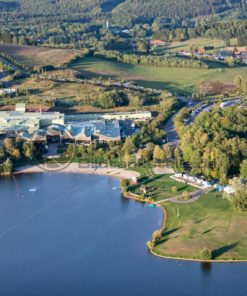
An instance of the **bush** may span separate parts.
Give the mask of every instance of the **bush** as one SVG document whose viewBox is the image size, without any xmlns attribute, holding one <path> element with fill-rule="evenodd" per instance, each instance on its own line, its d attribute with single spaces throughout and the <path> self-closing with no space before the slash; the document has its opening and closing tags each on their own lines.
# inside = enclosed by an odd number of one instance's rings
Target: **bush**
<svg viewBox="0 0 247 296">
<path fill-rule="evenodd" d="M 127 192 L 129 189 L 129 185 L 130 183 L 128 179 L 126 179 L 122 178 L 120 181 L 120 185 L 123 193 Z"/>
<path fill-rule="evenodd" d="M 172 186 L 172 193 L 177 193 L 178 189 L 177 190 L 177 186 Z"/>
<path fill-rule="evenodd" d="M 201 259 L 204 260 L 211 260 L 212 258 L 212 251 L 209 249 L 205 247 L 201 252 Z"/>
<path fill-rule="evenodd" d="M 162 232 L 160 229 L 159 231 L 155 231 L 153 234 L 153 238 L 152 243 L 155 245 L 162 237 Z"/>
<path fill-rule="evenodd" d="M 150 251 L 154 246 L 154 243 L 150 241 L 149 242 L 148 240 L 147 245 Z"/>
<path fill-rule="evenodd" d="M 183 197 L 180 199 L 186 201 L 187 199 L 188 201 L 191 197 L 187 191 L 184 191 L 183 193 Z"/>
<path fill-rule="evenodd" d="M 142 202 L 145 198 L 145 195 L 146 194 L 142 193 L 139 198 Z"/>
</svg>

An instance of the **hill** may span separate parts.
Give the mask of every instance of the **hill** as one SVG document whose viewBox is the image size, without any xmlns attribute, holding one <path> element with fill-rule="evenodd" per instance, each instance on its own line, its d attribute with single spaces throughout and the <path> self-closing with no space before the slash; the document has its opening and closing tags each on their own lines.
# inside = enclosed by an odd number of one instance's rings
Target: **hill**
<svg viewBox="0 0 247 296">
<path fill-rule="evenodd" d="M 113 15 L 114 19 L 121 18 L 121 16 L 127 16 L 127 18 L 133 20 L 137 22 L 142 22 L 142 20 L 148 21 L 152 21 L 156 19 L 158 22 L 169 23 L 173 24 L 174 20 L 185 21 L 190 21 L 191 18 L 198 18 L 220 15 L 226 16 L 226 14 L 230 14 L 237 13 L 237 15 L 241 14 L 246 9 L 244 2 L 240 0 L 182 0 L 154 0 L 150 1 L 142 0 L 127 0 L 116 7 L 113 11 Z"/>
<path fill-rule="evenodd" d="M 133 23 L 152 23 L 155 19 L 168 24 L 173 19 L 181 21 L 189 21 L 194 18 L 198 18 L 207 17 L 211 15 L 225 18 L 231 16 L 236 18 L 246 13 L 246 1 L 242 0 L 157 0 L 148 1 L 146 0 L 96 0 L 92 1 L 88 0 L 44 0 L 40 1 L 26 0 L 6 0 L 0 2 L 0 13 L 6 20 L 10 18 L 9 12 L 13 16 L 22 16 L 24 19 L 28 17 L 37 18 L 41 18 L 45 16 L 63 17 L 72 20 L 85 17 L 90 19 L 94 18 L 99 20 L 103 16 L 113 20 L 117 23 L 124 25 L 130 25 L 129 21 Z"/>
</svg>

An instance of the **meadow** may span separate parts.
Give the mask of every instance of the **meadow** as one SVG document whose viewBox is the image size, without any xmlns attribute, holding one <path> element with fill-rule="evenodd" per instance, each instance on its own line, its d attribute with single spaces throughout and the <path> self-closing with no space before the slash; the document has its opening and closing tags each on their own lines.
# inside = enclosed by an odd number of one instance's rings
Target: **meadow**
<svg viewBox="0 0 247 296">
<path fill-rule="evenodd" d="M 238 75 L 242 75 L 247 80 L 247 66 L 237 67 L 232 68 L 226 67 L 222 67 L 210 69 L 201 69 L 167 68 L 137 65 L 133 65 L 125 64 L 93 57 L 89 57 L 80 60 L 72 64 L 71 68 L 78 71 L 83 75 L 91 77 L 101 77 L 105 79 L 130 80 L 134 81 L 140 85 L 153 88 L 168 90 L 175 93 L 188 95 L 199 91 L 200 83 L 205 80 L 212 81 L 233 82 L 235 77 Z"/>
<path fill-rule="evenodd" d="M 191 46 L 197 47 L 200 49 L 205 47 L 215 47 L 215 50 L 219 50 L 224 48 L 225 46 L 225 41 L 221 39 L 205 38 L 201 37 L 199 38 L 193 38 L 188 40 L 182 41 L 175 41 L 170 43 L 169 42 L 167 46 L 160 47 L 156 47 L 153 52 L 160 53 L 173 52 L 177 52 L 181 50 L 184 50 L 189 51 Z M 230 41 L 230 46 L 236 46 L 237 44 L 237 39 L 233 37 Z M 213 52 L 213 50 L 209 50 L 209 52 Z"/>
<path fill-rule="evenodd" d="M 158 254 L 172 257 L 200 259 L 200 253 L 203 248 L 206 247 L 212 250 L 213 259 L 218 260 L 247 260 L 247 226 L 246 213 L 241 213 L 233 212 L 228 201 L 222 198 L 222 194 L 215 192 L 211 192 L 203 194 L 198 201 L 192 203 L 182 204 L 178 204 L 167 202 L 162 204 L 166 211 L 166 219 L 164 233 L 163 237 L 154 249 L 154 252 Z M 178 217 L 178 212 L 178 208 L 180 217 Z"/>
</svg>

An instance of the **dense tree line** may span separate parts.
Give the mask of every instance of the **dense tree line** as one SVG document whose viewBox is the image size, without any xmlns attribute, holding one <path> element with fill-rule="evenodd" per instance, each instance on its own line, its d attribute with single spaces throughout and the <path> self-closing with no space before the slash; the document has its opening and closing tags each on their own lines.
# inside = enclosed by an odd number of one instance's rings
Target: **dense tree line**
<svg viewBox="0 0 247 296">
<path fill-rule="evenodd" d="M 240 173 L 241 165 L 247 157 L 247 110 L 236 107 L 229 107 L 222 111 L 222 110 L 216 107 L 210 112 L 204 112 L 199 115 L 192 126 L 184 126 L 183 123 L 184 119 L 188 116 L 188 110 L 182 110 L 180 114 L 175 118 L 175 125 L 181 141 L 180 146 L 182 150 L 184 159 L 191 166 L 193 174 L 204 174 L 207 178 L 220 179 L 223 184 L 227 184 L 227 178 L 232 175 L 238 174 Z"/>
<path fill-rule="evenodd" d="M 207 63 L 199 60 L 195 60 L 191 59 L 174 57 L 156 56 L 150 55 L 125 54 L 117 51 L 107 51 L 103 50 L 105 51 L 96 51 L 94 52 L 94 56 L 111 60 L 128 64 L 139 65 L 156 66 L 160 67 L 183 68 L 209 69 Z"/>
<path fill-rule="evenodd" d="M 37 144 L 28 143 L 24 143 L 22 139 L 18 137 L 16 138 L 5 138 L 3 142 L 3 146 L 0 146 L 0 174 L 7 174 L 11 173 L 13 167 L 14 167 L 15 163 L 22 159 L 31 160 L 35 159 L 34 158 L 34 157 L 38 158 L 40 155 L 40 146 Z"/>
<path fill-rule="evenodd" d="M 29 72 L 29 68 L 20 62 L 13 58 L 11 56 L 4 52 L 0 51 L 0 57 L 1 57 L 5 60 L 10 62 L 10 63 L 23 70 Z"/>
<path fill-rule="evenodd" d="M 245 178 L 241 178 L 235 177 L 229 181 L 229 183 L 231 186 L 232 192 L 230 193 L 224 193 L 224 198 L 227 198 L 230 202 L 231 205 L 233 209 L 240 212 L 244 212 L 247 211 L 247 179 Z"/>
<path fill-rule="evenodd" d="M 116 7 L 113 11 L 113 18 L 117 21 L 123 23 L 132 22 L 130 21 L 140 22 L 142 19 L 151 21 L 156 20 L 159 22 L 174 22 L 171 20 L 181 20 L 185 21 L 193 18 L 211 15 L 218 15 L 222 14 L 226 12 L 232 12 L 237 9 L 239 14 L 240 12 L 239 10 L 245 11 L 246 2 L 239 0 L 227 0 L 229 1 L 221 0 L 216 1 L 212 0 L 188 0 L 184 1 L 174 0 L 169 0 L 165 1 L 161 0 L 154 0 L 150 1 L 140 0 L 126 0 L 120 5 Z"/>
<path fill-rule="evenodd" d="M 215 22 L 199 25 L 201 26 L 186 27 L 186 26 L 178 28 L 171 27 L 161 28 L 154 31 L 153 36 L 154 39 L 160 39 L 164 41 L 169 41 L 184 40 L 201 37 L 218 38 L 225 40 L 226 46 L 228 46 L 231 38 L 238 38 L 238 46 L 247 45 L 246 41 L 247 19 L 242 19 L 240 20 L 229 21 L 219 22 Z"/>
<path fill-rule="evenodd" d="M 117 26 L 131 28 L 130 36 L 140 38 L 148 36 L 151 32 L 155 32 L 154 37 L 163 40 L 180 40 L 202 36 L 206 36 L 224 38 L 237 37 L 245 33 L 245 20 L 226 22 L 220 20 L 229 20 L 243 18 L 246 14 L 246 0 L 206 0 L 189 0 L 183 1 L 175 0 L 155 0 L 151 1 L 137 0 L 119 0 L 115 1 L 103 0 L 90 1 L 86 0 L 48 0 L 42 1 L 22 0 L 0 2 L 0 24 L 2 33 L 0 33 L 0 42 L 18 44 L 48 44 L 52 46 L 61 46 L 77 48 L 88 46 L 111 49 L 119 49 L 129 47 L 128 41 L 114 42 L 114 34 L 103 26 L 109 19 L 111 27 Z M 127 35 L 117 34 L 122 37 Z"/>
</svg>

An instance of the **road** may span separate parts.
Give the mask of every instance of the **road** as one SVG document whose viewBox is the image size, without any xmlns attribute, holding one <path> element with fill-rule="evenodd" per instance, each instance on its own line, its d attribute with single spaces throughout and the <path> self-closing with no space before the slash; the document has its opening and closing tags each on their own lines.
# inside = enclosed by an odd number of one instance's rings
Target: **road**
<svg viewBox="0 0 247 296">
<path fill-rule="evenodd" d="M 179 139 L 175 129 L 173 120 L 176 115 L 180 112 L 180 110 L 170 118 L 167 122 L 164 127 L 164 129 L 167 135 L 167 139 L 168 143 L 172 146 L 179 146 Z"/>
<path fill-rule="evenodd" d="M 180 112 L 180 110 L 170 118 L 167 122 L 164 127 L 165 133 L 166 131 L 168 143 L 172 146 L 179 146 L 179 139 L 175 129 L 173 120 L 176 115 Z M 189 107 L 193 107 L 195 103 L 191 100 L 191 99 L 180 96 L 177 96 L 177 98 L 185 103 L 187 108 Z"/>
</svg>

